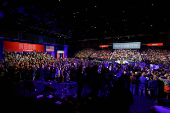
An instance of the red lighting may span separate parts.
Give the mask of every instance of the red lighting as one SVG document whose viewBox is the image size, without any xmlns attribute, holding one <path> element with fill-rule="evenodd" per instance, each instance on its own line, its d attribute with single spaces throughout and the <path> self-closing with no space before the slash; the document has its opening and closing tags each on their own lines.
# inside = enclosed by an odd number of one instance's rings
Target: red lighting
<svg viewBox="0 0 170 113">
<path fill-rule="evenodd" d="M 108 47 L 108 45 L 100 45 L 99 47 L 101 48 Z"/>
<path fill-rule="evenodd" d="M 163 46 L 163 43 L 149 43 L 151 44 L 147 44 L 147 46 Z"/>
</svg>

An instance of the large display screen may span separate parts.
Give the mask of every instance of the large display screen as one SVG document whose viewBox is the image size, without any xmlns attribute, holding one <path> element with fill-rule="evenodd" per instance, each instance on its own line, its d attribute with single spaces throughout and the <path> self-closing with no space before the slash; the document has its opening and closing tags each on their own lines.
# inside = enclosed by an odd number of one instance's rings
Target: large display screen
<svg viewBox="0 0 170 113">
<path fill-rule="evenodd" d="M 4 51 L 7 51 L 5 50 L 10 51 L 16 51 L 20 52 L 25 51 L 30 52 L 35 51 L 35 50 L 40 52 L 44 52 L 44 45 L 35 44 L 25 43 L 16 42 L 4 41 Z"/>
<path fill-rule="evenodd" d="M 140 49 L 141 45 L 141 42 L 131 42 L 127 43 L 113 43 L 113 49 Z"/>
</svg>

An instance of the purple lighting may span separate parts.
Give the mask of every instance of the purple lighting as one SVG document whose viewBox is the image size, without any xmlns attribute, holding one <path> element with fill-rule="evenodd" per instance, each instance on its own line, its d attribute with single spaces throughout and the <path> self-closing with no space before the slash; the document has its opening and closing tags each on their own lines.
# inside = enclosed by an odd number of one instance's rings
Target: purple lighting
<svg viewBox="0 0 170 113">
<path fill-rule="evenodd" d="M 65 58 L 69 57 L 67 56 L 68 54 L 68 48 L 69 46 L 68 45 L 64 45 L 64 48 Z"/>
</svg>

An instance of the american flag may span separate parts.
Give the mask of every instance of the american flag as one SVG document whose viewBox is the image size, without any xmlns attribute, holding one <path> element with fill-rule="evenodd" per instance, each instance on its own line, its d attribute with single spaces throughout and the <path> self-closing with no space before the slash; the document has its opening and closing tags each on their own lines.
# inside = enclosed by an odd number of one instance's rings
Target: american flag
<svg viewBox="0 0 170 113">
<path fill-rule="evenodd" d="M 54 46 L 46 46 L 46 51 L 50 52 L 50 51 L 54 52 Z"/>
</svg>

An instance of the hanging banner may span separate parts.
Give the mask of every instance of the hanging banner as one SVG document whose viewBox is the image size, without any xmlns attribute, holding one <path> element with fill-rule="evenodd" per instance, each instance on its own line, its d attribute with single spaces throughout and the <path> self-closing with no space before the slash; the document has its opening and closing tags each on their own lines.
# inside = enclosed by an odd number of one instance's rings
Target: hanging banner
<svg viewBox="0 0 170 113">
<path fill-rule="evenodd" d="M 14 42 L 8 41 L 4 41 L 4 51 L 15 51 L 20 52 L 25 51 L 30 52 L 35 51 L 35 50 L 40 52 L 44 52 L 44 45 L 34 44 L 26 43 Z"/>
<path fill-rule="evenodd" d="M 101 45 L 98 47 L 103 48 L 108 47 L 108 45 Z"/>
<path fill-rule="evenodd" d="M 151 44 L 147 44 L 147 46 L 163 46 L 163 43 L 149 43 Z"/>
<path fill-rule="evenodd" d="M 113 43 L 113 49 L 140 49 L 141 45 L 141 42 L 131 42 L 127 43 Z"/>
</svg>

